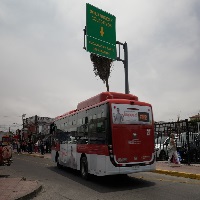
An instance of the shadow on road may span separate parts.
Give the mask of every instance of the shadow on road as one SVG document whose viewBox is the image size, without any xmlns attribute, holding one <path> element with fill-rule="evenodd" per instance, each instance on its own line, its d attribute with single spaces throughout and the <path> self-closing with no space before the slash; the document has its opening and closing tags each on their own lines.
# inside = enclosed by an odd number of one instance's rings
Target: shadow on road
<svg viewBox="0 0 200 200">
<path fill-rule="evenodd" d="M 139 178 L 131 177 L 127 175 L 118 175 L 106 176 L 100 177 L 92 175 L 89 176 L 89 180 L 85 180 L 81 178 L 80 173 L 79 171 L 68 168 L 64 168 L 59 169 L 56 167 L 51 166 L 47 168 L 51 170 L 59 175 L 63 176 L 87 187 L 96 191 L 103 193 L 119 191 L 131 190 L 141 188 L 154 186 L 156 184 L 153 182 L 144 180 Z"/>
<path fill-rule="evenodd" d="M 10 175 L 0 175 L 0 178 L 9 178 Z"/>
</svg>

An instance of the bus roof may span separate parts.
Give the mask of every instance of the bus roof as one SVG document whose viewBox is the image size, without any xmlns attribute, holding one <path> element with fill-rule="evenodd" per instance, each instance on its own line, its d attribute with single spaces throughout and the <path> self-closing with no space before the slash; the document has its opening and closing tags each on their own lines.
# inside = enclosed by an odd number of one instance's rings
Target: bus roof
<svg viewBox="0 0 200 200">
<path fill-rule="evenodd" d="M 72 111 L 67 112 L 54 118 L 54 122 L 55 121 L 59 119 L 63 118 L 71 114 L 76 112 L 76 110 L 72 110 Z"/>
<path fill-rule="evenodd" d="M 130 94 L 126 94 L 114 92 L 103 92 L 99 94 L 84 101 L 80 102 L 77 106 L 77 110 L 80 110 L 85 108 L 99 103 L 107 100 L 108 99 L 120 99 L 133 100 L 138 101 L 138 97 L 134 95 Z"/>
<path fill-rule="evenodd" d="M 78 111 L 91 106 L 96 104 L 100 103 L 109 99 L 116 99 L 133 100 L 138 101 L 138 97 L 134 95 L 130 94 L 119 93 L 115 92 L 103 92 L 86 100 L 79 103 L 78 102 L 77 109 L 75 110 L 73 110 L 65 113 L 61 115 L 54 118 L 54 121 L 56 121 L 65 117 Z"/>
</svg>

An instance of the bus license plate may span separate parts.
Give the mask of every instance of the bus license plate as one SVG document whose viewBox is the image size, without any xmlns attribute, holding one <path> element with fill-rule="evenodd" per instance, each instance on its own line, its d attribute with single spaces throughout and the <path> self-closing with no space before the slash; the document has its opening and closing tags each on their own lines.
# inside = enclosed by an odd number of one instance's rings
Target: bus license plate
<svg viewBox="0 0 200 200">
<path fill-rule="evenodd" d="M 136 165 L 132 166 L 132 169 L 135 170 L 139 169 L 139 165 Z"/>
</svg>

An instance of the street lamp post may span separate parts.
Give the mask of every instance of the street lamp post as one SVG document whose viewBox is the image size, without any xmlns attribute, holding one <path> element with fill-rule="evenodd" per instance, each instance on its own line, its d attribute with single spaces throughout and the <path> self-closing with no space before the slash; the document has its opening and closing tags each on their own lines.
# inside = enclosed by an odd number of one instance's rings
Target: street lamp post
<svg viewBox="0 0 200 200">
<path fill-rule="evenodd" d="M 22 130 L 20 136 L 21 134 L 21 139 L 24 139 L 24 118 L 26 115 L 27 114 L 22 114 Z"/>
<path fill-rule="evenodd" d="M 27 114 L 22 114 L 22 124 L 24 130 L 24 118 L 26 115 Z"/>
</svg>

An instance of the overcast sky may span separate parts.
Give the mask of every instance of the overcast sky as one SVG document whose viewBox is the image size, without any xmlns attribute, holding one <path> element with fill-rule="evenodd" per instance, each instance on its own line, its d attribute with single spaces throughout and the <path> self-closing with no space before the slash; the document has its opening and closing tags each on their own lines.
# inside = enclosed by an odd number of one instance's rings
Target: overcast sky
<svg viewBox="0 0 200 200">
<path fill-rule="evenodd" d="M 106 91 L 106 87 L 102 80 L 94 76 L 93 66 L 90 60 L 90 53 L 83 50 L 83 29 L 86 24 L 86 2 L 112 14 L 116 17 L 116 39 L 124 44 L 125 40 L 128 44 L 129 68 L 129 85 L 130 93 L 138 96 L 139 100 L 151 103 L 153 107 L 155 121 L 176 121 L 179 114 L 181 119 L 185 119 L 200 112 L 200 21 L 200 0 L 194 0 L 122 0 L 47 0 L 0 0 L 0 131 L 10 126 L 12 130 L 17 127 L 13 123 L 22 124 L 22 114 L 26 114 L 26 118 L 36 115 L 53 118 L 66 112 L 75 109 L 79 102 Z M 125 93 L 124 67 L 122 62 L 115 61 L 109 82 L 110 91 Z"/>
</svg>

